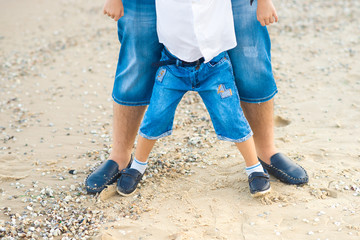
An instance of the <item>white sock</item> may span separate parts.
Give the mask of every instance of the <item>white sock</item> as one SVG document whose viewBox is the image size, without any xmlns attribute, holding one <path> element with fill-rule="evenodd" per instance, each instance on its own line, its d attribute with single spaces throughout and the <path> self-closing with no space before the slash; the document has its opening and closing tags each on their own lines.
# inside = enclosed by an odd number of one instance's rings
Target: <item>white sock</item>
<svg viewBox="0 0 360 240">
<path fill-rule="evenodd" d="M 260 162 L 256 164 L 245 168 L 245 170 L 248 176 L 252 173 L 255 172 L 264 172 L 264 170 L 261 164 L 260 163 Z"/>
<path fill-rule="evenodd" d="M 138 160 L 134 157 L 134 159 L 130 167 L 130 168 L 138 170 L 141 174 L 145 174 L 144 173 L 147 167 L 147 160 L 146 162 L 142 162 Z"/>
</svg>

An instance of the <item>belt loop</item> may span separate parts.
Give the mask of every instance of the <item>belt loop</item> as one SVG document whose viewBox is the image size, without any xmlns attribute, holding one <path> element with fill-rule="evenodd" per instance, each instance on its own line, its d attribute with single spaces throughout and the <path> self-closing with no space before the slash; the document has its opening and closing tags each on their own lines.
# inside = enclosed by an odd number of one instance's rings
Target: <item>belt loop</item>
<svg viewBox="0 0 360 240">
<path fill-rule="evenodd" d="M 179 67 L 181 63 L 179 59 L 176 59 L 176 66 Z"/>
</svg>

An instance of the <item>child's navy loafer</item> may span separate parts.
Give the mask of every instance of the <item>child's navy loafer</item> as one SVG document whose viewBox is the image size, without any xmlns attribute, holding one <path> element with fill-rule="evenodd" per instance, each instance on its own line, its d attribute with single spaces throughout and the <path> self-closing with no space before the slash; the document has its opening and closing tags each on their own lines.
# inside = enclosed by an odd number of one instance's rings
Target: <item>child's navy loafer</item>
<svg viewBox="0 0 360 240">
<path fill-rule="evenodd" d="M 138 184 L 142 178 L 143 174 L 141 174 L 138 170 L 130 168 L 126 168 L 121 171 L 121 177 L 118 179 L 117 184 L 117 191 L 120 195 L 124 196 L 128 196 L 133 194 L 135 191 Z"/>
<path fill-rule="evenodd" d="M 263 195 L 269 193 L 271 189 L 270 184 L 270 178 L 268 174 L 263 172 L 252 172 L 248 177 L 249 186 L 251 195 L 254 197 L 258 197 Z"/>
<path fill-rule="evenodd" d="M 295 163 L 285 155 L 281 153 L 276 153 L 278 154 L 273 155 L 270 160 L 270 165 L 266 163 L 259 159 L 259 160 L 263 167 L 265 169 L 272 175 L 276 178 L 283 182 L 288 184 L 299 185 L 308 183 L 309 178 L 307 173 L 306 170 L 299 165 Z"/>
<path fill-rule="evenodd" d="M 93 194 L 101 192 L 108 185 L 110 185 L 116 181 L 120 176 L 119 166 L 118 165 L 115 161 L 111 160 L 106 160 L 108 161 L 103 162 L 97 169 L 90 174 L 88 176 L 85 181 L 85 183 L 86 189 L 88 193 L 93 193 Z"/>
</svg>

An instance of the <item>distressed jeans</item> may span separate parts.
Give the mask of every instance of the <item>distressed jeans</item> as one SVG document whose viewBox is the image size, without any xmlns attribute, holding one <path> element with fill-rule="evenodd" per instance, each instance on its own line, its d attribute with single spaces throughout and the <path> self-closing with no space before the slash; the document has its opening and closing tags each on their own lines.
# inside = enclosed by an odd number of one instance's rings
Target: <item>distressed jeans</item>
<svg viewBox="0 0 360 240">
<path fill-rule="evenodd" d="M 188 91 L 194 91 L 198 92 L 206 106 L 211 118 L 216 133 L 219 139 L 234 142 L 243 142 L 250 138 L 253 134 L 249 125 L 241 109 L 239 95 L 235 84 L 232 66 L 227 53 L 224 51 L 207 63 L 203 63 L 198 66 L 185 66 L 167 65 L 159 68 L 156 75 L 151 100 L 140 127 L 139 135 L 147 139 L 157 139 L 172 134 L 173 122 L 176 108 L 183 96 Z M 169 53 L 164 49 L 162 53 L 161 61 L 169 60 Z"/>
<path fill-rule="evenodd" d="M 159 43 L 156 30 L 156 23 L 155 0 L 123 0 L 124 10 L 124 15 L 118 22 L 118 37 L 121 45 L 113 89 L 112 96 L 116 103 L 129 106 L 135 106 L 148 105 L 151 97 L 156 71 L 156 69 L 151 67 L 151 63 L 158 61 L 160 58 L 163 46 Z M 241 101 L 253 103 L 258 103 L 265 102 L 273 98 L 277 91 L 272 71 L 270 50 L 271 46 L 269 35 L 266 27 L 261 26 L 256 17 L 257 1 L 250 5 L 249 0 L 232 0 L 232 4 L 237 45 L 235 48 L 228 51 L 233 67 L 237 89 Z"/>
</svg>

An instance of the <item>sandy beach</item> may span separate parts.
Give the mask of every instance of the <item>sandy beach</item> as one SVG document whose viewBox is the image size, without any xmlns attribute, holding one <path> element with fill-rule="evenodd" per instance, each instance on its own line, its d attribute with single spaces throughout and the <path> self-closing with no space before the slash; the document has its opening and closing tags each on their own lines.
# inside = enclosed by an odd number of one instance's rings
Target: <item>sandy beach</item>
<svg viewBox="0 0 360 240">
<path fill-rule="evenodd" d="M 360 239 L 360 27 L 359 23 L 360 5 L 359 0 L 329 1 L 292 0 L 288 1 L 273 0 L 279 15 L 279 22 L 268 28 L 272 42 L 272 64 L 279 91 L 275 99 L 275 141 L 278 148 L 307 170 L 310 178 L 309 184 L 298 187 L 284 184 L 271 177 L 272 192 L 264 198 L 255 199 L 250 197 L 244 161 L 233 144 L 217 140 L 208 112 L 196 93 L 187 93 L 177 109 L 173 135 L 162 139 L 157 143 L 149 159 L 150 166 L 135 195 L 127 198 L 120 197 L 112 185 L 98 196 L 85 194 L 84 178 L 106 158 L 111 150 L 112 112 L 111 92 L 120 44 L 117 39 L 116 23 L 101 14 L 103 1 L 67 0 L 50 1 L 40 0 L 0 0 L 0 238 L 7 239 L 169 239 L 177 240 L 194 239 L 315 239 Z"/>
</svg>

